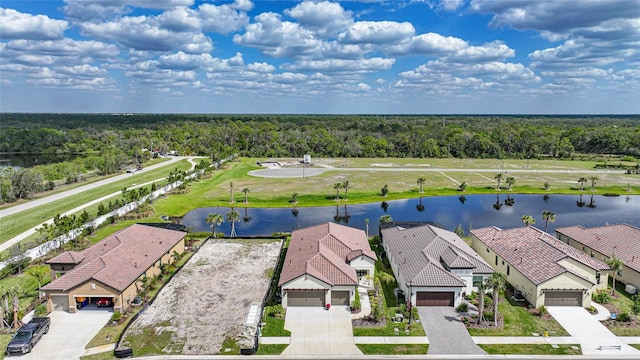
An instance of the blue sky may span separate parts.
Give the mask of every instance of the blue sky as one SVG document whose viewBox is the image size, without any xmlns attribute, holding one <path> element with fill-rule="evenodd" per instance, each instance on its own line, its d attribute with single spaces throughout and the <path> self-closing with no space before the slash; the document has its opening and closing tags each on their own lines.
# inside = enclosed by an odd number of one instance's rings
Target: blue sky
<svg viewBox="0 0 640 360">
<path fill-rule="evenodd" d="M 640 0 L 491 0 L 325 1 L 71 0 L 7 1 L 0 2 L 0 112 L 292 113 L 481 114 L 640 114 Z"/>
</svg>

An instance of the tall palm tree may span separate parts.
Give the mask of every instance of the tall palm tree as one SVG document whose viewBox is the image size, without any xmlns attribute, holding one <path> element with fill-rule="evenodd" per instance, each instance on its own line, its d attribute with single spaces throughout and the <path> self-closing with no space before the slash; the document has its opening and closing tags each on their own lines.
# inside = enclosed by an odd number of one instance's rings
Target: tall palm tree
<svg viewBox="0 0 640 360">
<path fill-rule="evenodd" d="M 584 185 L 587 181 L 588 180 L 584 177 L 580 177 L 578 181 L 578 182 L 580 185 L 580 191 L 583 191 L 584 189 Z"/>
<path fill-rule="evenodd" d="M 547 231 L 547 227 L 549 222 L 554 223 L 556 219 L 556 215 L 552 212 L 548 210 L 546 210 L 542 212 L 543 219 L 545 220 L 545 227 L 544 231 L 546 232 Z"/>
<path fill-rule="evenodd" d="M 349 200 L 347 198 L 348 191 L 350 187 L 349 181 L 345 181 L 342 183 L 342 187 L 344 190 L 344 199 L 345 201 Z"/>
<path fill-rule="evenodd" d="M 505 181 L 507 183 L 508 187 L 508 189 L 506 190 L 510 191 L 512 186 L 515 184 L 516 180 L 515 178 L 510 176 L 511 177 L 507 177 Z"/>
<path fill-rule="evenodd" d="M 235 231 L 235 222 L 238 222 L 240 218 L 240 213 L 239 215 L 238 211 L 232 209 L 232 210 L 228 212 L 226 216 L 226 220 L 231 223 L 231 228 L 230 237 L 236 237 L 237 235 Z"/>
<path fill-rule="evenodd" d="M 484 281 L 483 281 L 479 283 L 477 287 L 479 296 L 478 299 L 479 300 L 478 309 L 479 314 L 478 315 L 477 324 L 481 324 L 483 320 L 484 316 L 485 298 L 486 291 L 488 287 L 486 282 Z"/>
<path fill-rule="evenodd" d="M 335 200 L 338 201 L 339 199 L 339 194 L 340 190 L 342 187 L 342 183 L 335 183 L 333 188 L 336 190 L 336 196 Z"/>
<path fill-rule="evenodd" d="M 230 182 L 229 184 L 231 196 L 230 201 L 228 202 L 233 203 L 235 202 L 234 195 L 234 186 L 233 182 Z"/>
<path fill-rule="evenodd" d="M 497 187 L 496 187 L 499 191 L 501 188 L 501 182 L 503 178 L 503 174 L 501 173 L 499 173 L 494 176 L 495 181 L 496 179 L 497 181 Z"/>
<path fill-rule="evenodd" d="M 248 194 L 250 191 L 250 189 L 248 188 L 243 188 L 242 191 L 244 194 L 244 199 L 243 201 L 245 204 L 248 203 L 248 197 L 247 199 Z"/>
<path fill-rule="evenodd" d="M 607 265 L 612 269 L 613 275 L 613 281 L 612 294 L 615 294 L 616 277 L 618 273 L 618 272 L 622 271 L 624 265 L 624 261 L 622 259 L 616 258 L 614 253 L 612 253 L 611 257 L 606 261 Z"/>
<path fill-rule="evenodd" d="M 382 224 L 389 223 L 393 222 L 393 218 L 388 214 L 384 214 L 386 215 L 382 215 L 379 219 L 379 222 Z"/>
<path fill-rule="evenodd" d="M 523 215 L 521 219 L 525 226 L 530 226 L 535 224 L 535 219 L 530 215 Z"/>
<path fill-rule="evenodd" d="M 42 298 L 41 297 L 40 290 L 43 283 L 46 277 L 51 271 L 48 265 L 35 265 L 37 266 L 32 266 L 28 268 L 24 271 L 26 274 L 31 276 L 38 281 L 38 299 Z"/>
<path fill-rule="evenodd" d="M 419 186 L 419 192 L 422 193 L 423 193 L 423 184 L 425 183 L 426 179 L 423 177 L 421 177 L 417 179 L 417 183 Z"/>
<path fill-rule="evenodd" d="M 591 176 L 590 175 L 589 180 L 591 183 L 591 191 L 594 191 L 595 187 L 596 184 L 599 179 L 597 176 Z"/>
<path fill-rule="evenodd" d="M 209 213 L 205 219 L 206 223 L 210 223 L 211 225 L 210 226 L 212 230 L 212 237 L 216 237 L 215 232 L 215 227 L 221 225 L 224 220 L 223 216 L 221 214 L 215 213 Z"/>
<path fill-rule="evenodd" d="M 370 219 L 366 218 L 364 220 L 366 227 L 366 236 L 368 240 L 369 237 L 369 220 Z"/>
<path fill-rule="evenodd" d="M 494 322 L 494 326 L 497 327 L 498 312 L 499 294 L 504 290 L 507 280 L 505 274 L 497 272 L 493 272 L 488 279 L 488 284 L 491 288 L 493 292 L 493 306 Z"/>
</svg>

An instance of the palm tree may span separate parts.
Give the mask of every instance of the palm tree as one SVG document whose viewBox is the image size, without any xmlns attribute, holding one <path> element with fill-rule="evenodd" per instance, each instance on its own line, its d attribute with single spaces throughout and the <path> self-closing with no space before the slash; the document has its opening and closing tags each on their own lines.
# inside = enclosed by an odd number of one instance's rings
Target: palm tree
<svg viewBox="0 0 640 360">
<path fill-rule="evenodd" d="M 515 184 L 516 180 L 514 177 L 507 177 L 505 181 L 507 183 L 508 187 L 508 189 L 506 190 L 510 191 L 512 186 Z"/>
<path fill-rule="evenodd" d="M 468 186 L 466 182 L 464 182 L 460 184 L 458 190 L 462 192 L 465 192 L 467 187 Z"/>
<path fill-rule="evenodd" d="M 230 201 L 228 202 L 233 203 L 235 202 L 234 195 L 234 186 L 233 182 L 230 182 L 229 184 L 231 196 Z"/>
<path fill-rule="evenodd" d="M 488 280 L 488 284 L 491 288 L 493 292 L 493 306 L 494 322 L 494 326 L 497 327 L 498 312 L 499 294 L 504 290 L 507 280 L 505 274 L 497 272 L 493 272 L 490 276 Z"/>
<path fill-rule="evenodd" d="M 230 237 L 236 237 L 237 235 L 235 231 L 235 222 L 238 222 L 240 218 L 240 213 L 239 215 L 238 211 L 232 209 L 232 210 L 228 212 L 226 216 L 226 220 L 231 223 L 231 228 Z"/>
<path fill-rule="evenodd" d="M 335 200 L 338 201 L 339 199 L 339 194 L 340 190 L 342 187 L 342 183 L 335 183 L 333 188 L 336 190 L 336 196 Z"/>
<path fill-rule="evenodd" d="M 248 203 L 247 195 L 250 191 L 250 189 L 248 188 L 243 188 L 242 191 L 244 194 L 244 199 L 243 201 L 245 204 Z"/>
<path fill-rule="evenodd" d="M 419 186 L 419 192 L 422 193 L 423 193 L 423 184 L 425 183 L 426 179 L 422 177 L 421 177 L 417 179 L 417 183 Z"/>
<path fill-rule="evenodd" d="M 614 253 L 613 252 L 611 256 L 606 262 L 607 264 L 611 269 L 613 273 L 613 280 L 612 295 L 615 294 L 616 276 L 618 273 L 622 271 L 624 265 L 624 261 L 622 259 L 616 258 Z"/>
<path fill-rule="evenodd" d="M 349 182 L 350 181 L 345 181 L 342 183 L 342 187 L 344 190 L 344 200 L 347 201 L 347 194 L 350 187 Z"/>
<path fill-rule="evenodd" d="M 549 222 L 554 223 L 556 219 L 556 215 L 553 212 L 546 210 L 542 212 L 543 219 L 545 220 L 545 227 L 544 231 L 546 232 L 547 231 L 547 227 Z"/>
<path fill-rule="evenodd" d="M 583 191 L 584 189 L 584 183 L 588 182 L 586 181 L 588 180 L 584 177 L 580 177 L 578 181 L 579 184 L 580 182 L 580 191 Z"/>
<path fill-rule="evenodd" d="M 478 284 L 477 289 L 479 297 L 478 298 L 479 302 L 478 307 L 478 315 L 477 324 L 481 324 L 483 320 L 484 316 L 485 298 L 486 291 L 488 287 L 486 282 L 484 281 L 483 281 Z"/>
<path fill-rule="evenodd" d="M 224 220 L 223 216 L 221 214 L 215 213 L 209 213 L 205 219 L 206 223 L 210 223 L 211 225 L 210 226 L 212 230 L 212 237 L 216 237 L 215 232 L 215 227 L 220 225 Z"/>
<path fill-rule="evenodd" d="M 595 186 L 597 182 L 600 179 L 596 176 L 591 176 L 590 175 L 589 180 L 591 183 L 591 191 L 594 191 Z"/>
<path fill-rule="evenodd" d="M 497 189 L 500 190 L 501 190 L 501 182 L 503 178 L 503 174 L 501 173 L 499 173 L 495 175 L 494 179 L 497 180 Z"/>
<path fill-rule="evenodd" d="M 388 214 L 384 214 L 386 215 L 382 215 L 379 219 L 379 222 L 382 224 L 390 223 L 393 222 L 393 218 Z"/>
<path fill-rule="evenodd" d="M 528 215 L 523 215 L 521 219 L 525 226 L 530 226 L 535 224 L 535 220 L 532 216 Z"/>
<path fill-rule="evenodd" d="M 25 271 L 25 273 L 31 276 L 37 280 L 38 284 L 38 298 L 39 300 L 41 296 L 40 291 L 42 284 L 44 281 L 46 276 L 50 273 L 50 269 L 49 266 L 45 265 L 37 265 L 27 268 Z"/>
<path fill-rule="evenodd" d="M 366 218 L 364 220 L 366 227 L 366 236 L 368 240 L 369 237 L 369 220 L 370 219 Z"/>
</svg>

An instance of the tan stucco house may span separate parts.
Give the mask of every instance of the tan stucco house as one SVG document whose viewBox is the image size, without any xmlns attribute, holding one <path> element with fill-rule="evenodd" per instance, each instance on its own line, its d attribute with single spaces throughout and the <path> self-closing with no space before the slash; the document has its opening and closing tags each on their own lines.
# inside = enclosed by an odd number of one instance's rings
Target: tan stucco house
<svg viewBox="0 0 640 360">
<path fill-rule="evenodd" d="M 465 295 L 477 290 L 477 284 L 483 281 L 494 272 L 490 265 L 481 257 L 477 254 L 455 233 L 430 224 L 414 224 L 408 223 L 400 225 L 396 224 L 381 229 L 382 244 L 391 267 L 395 275 L 399 288 L 403 290 L 412 305 L 421 306 L 456 306 L 461 303 Z"/>
<path fill-rule="evenodd" d="M 335 223 L 327 223 L 296 230 L 292 233 L 280 276 L 279 283 L 282 292 L 282 307 L 301 306 L 350 305 L 360 284 L 371 284 L 370 280 L 374 275 L 376 256 L 370 247 L 364 231 Z"/>
<path fill-rule="evenodd" d="M 601 288 L 606 288 L 609 268 L 606 264 L 585 254 L 558 240 L 551 235 L 532 226 L 504 230 L 496 227 L 488 227 L 472 230 L 472 247 L 479 254 L 496 270 L 506 275 L 508 281 L 515 289 L 520 291 L 526 300 L 533 306 L 575 306 L 590 307 L 592 293 Z"/>
<path fill-rule="evenodd" d="M 617 274 L 616 279 L 624 284 L 629 284 L 633 286 L 637 289 L 640 289 L 640 228 L 625 224 L 618 224 L 599 227 L 589 228 L 585 228 L 578 226 L 556 228 L 556 237 L 561 241 L 596 259 L 606 262 L 613 255 L 617 258 L 623 260 L 624 264 L 622 270 Z"/>
<path fill-rule="evenodd" d="M 115 312 L 127 310 L 137 293 L 140 285 L 138 280 L 158 275 L 161 270 L 161 265 L 175 262 L 175 253 L 180 254 L 184 252 L 184 239 L 186 232 L 139 224 L 135 224 L 111 235 L 92 246 L 80 252 L 66 252 L 47 261 L 55 275 L 53 281 L 42 288 L 48 298 L 47 307 L 49 311 L 62 311 L 77 312 L 79 299 L 88 299 L 90 304 L 99 298 L 112 298 Z M 57 273 L 63 274 L 56 279 Z"/>
</svg>

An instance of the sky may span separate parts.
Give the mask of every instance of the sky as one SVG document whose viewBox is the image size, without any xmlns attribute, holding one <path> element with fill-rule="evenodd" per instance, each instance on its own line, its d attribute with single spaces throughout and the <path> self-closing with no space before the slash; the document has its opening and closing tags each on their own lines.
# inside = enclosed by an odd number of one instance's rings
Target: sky
<svg viewBox="0 0 640 360">
<path fill-rule="evenodd" d="M 640 0 L 369 0 L 353 1 L 183 0 L 1 0 L 0 5 L 0 112 L 162 113 L 449 114 L 640 114 Z"/>
</svg>

